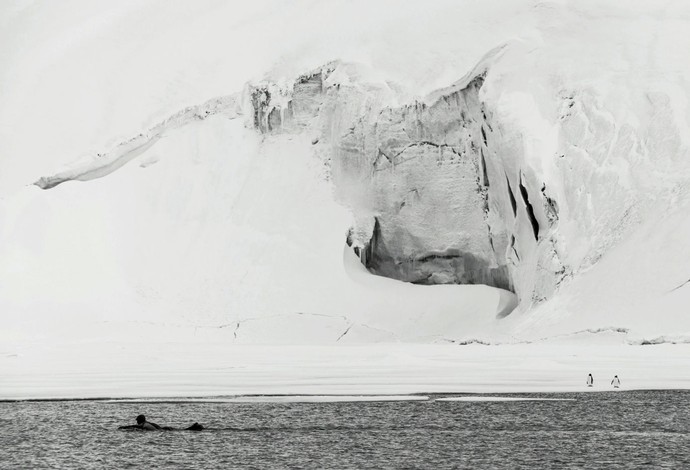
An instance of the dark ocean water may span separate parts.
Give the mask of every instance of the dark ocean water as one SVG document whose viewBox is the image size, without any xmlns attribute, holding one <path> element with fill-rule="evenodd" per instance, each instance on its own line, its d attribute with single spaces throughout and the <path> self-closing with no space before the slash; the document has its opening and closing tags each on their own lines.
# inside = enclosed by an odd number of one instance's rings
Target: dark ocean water
<svg viewBox="0 0 690 470">
<path fill-rule="evenodd" d="M 637 392 L 512 395 L 548 398 L 569 398 L 573 401 L 451 402 L 428 401 L 414 402 L 274 403 L 126 402 L 88 401 L 36 402 L 0 402 L 0 468 L 433 468 L 690 468 L 690 391 L 641 391 Z M 208 429 L 200 432 L 179 431 L 117 431 L 118 425 L 133 424 L 136 415 L 142 413 L 160 425 L 184 427 L 198 421 Z"/>
</svg>

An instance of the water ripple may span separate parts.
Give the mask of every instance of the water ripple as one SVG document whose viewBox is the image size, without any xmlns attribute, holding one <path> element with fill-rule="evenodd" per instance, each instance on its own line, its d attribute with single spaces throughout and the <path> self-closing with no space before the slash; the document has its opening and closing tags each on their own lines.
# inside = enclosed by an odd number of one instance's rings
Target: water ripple
<svg viewBox="0 0 690 470">
<path fill-rule="evenodd" d="M 564 398 L 570 400 L 348 402 L 307 403 L 157 402 L 118 402 L 96 401 L 30 402 L 0 403 L 0 468 L 135 468 L 145 464 L 158 468 L 569 468 L 690 468 L 690 391 L 641 391 L 624 393 L 532 394 L 532 398 Z M 207 428 L 200 432 L 118 432 L 117 426 L 131 423 L 140 412 L 161 425 L 183 428 L 197 420 Z"/>
</svg>

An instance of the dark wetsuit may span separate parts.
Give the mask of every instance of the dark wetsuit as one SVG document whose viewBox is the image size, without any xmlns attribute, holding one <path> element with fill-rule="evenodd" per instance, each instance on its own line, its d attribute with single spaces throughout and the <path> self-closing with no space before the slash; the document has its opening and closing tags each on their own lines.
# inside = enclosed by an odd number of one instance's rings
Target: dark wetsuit
<svg viewBox="0 0 690 470">
<path fill-rule="evenodd" d="M 172 427 L 166 426 L 161 426 L 155 423 L 146 421 L 140 424 L 124 426 L 121 426 L 117 429 L 136 429 L 148 431 L 163 430 L 172 431 L 177 429 Z M 203 426 L 198 423 L 195 423 L 184 430 L 200 431 L 204 429 Z"/>
<path fill-rule="evenodd" d="M 130 429 L 151 430 L 163 430 L 164 428 L 160 426 L 155 423 L 149 422 L 148 421 L 140 424 L 131 425 L 125 426 L 121 426 L 117 429 Z"/>
</svg>

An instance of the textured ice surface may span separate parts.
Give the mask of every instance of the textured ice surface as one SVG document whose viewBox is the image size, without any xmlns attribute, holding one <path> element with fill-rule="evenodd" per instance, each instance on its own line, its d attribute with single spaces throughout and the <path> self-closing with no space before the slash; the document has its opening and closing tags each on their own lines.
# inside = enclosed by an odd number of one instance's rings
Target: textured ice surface
<svg viewBox="0 0 690 470">
<path fill-rule="evenodd" d="M 422 6 L 361 2 L 297 3 L 287 7 L 268 1 L 243 6 L 207 0 L 186 6 L 124 1 L 112 6 L 77 1 L 73 8 L 15 3 L 2 6 L 0 77 L 0 299 L 2 344 L 90 338 L 92 324 L 112 324 L 111 339 L 127 337 L 133 327 L 154 336 L 160 328 L 228 333 L 228 341 L 282 343 L 409 341 L 500 343 L 557 338 L 564 341 L 682 342 L 690 330 L 685 308 L 690 301 L 688 112 L 688 5 L 629 2 L 624 9 L 599 2 L 494 2 L 491 6 L 439 1 Z M 342 254 L 348 233 L 362 260 L 376 273 L 422 284 L 487 283 L 516 293 L 483 286 L 409 285 L 360 271 L 351 249 Z M 42 177 L 46 192 L 29 185 Z"/>
</svg>

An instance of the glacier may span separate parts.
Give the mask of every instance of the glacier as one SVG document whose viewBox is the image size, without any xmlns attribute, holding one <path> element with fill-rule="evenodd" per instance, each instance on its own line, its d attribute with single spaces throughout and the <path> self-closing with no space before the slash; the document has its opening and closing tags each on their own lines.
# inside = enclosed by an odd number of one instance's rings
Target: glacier
<svg viewBox="0 0 690 470">
<path fill-rule="evenodd" d="M 153 1 L 108 6 L 76 2 L 74 10 L 18 3 L 3 6 L 1 37 L 14 46 L 0 56 L 0 188 L 0 307 L 3 319 L 0 353 L 10 362 L 37 344 L 70 344 L 78 350 L 100 344 L 129 344 L 127 340 L 222 345 L 350 345 L 380 343 L 434 343 L 451 347 L 561 343 L 643 345 L 690 342 L 690 324 L 684 311 L 690 299 L 689 143 L 688 69 L 683 53 L 689 45 L 690 9 L 679 1 L 660 6 L 634 1 L 624 12 L 616 2 L 504 1 L 484 6 L 443 1 L 402 7 L 392 2 L 281 5 L 267 0 L 249 6 L 208 0 L 193 6 L 162 6 Z"/>
</svg>

